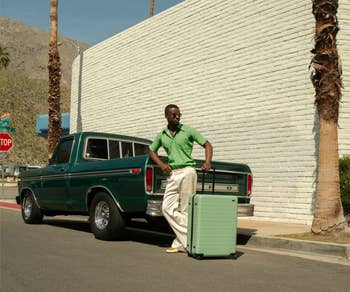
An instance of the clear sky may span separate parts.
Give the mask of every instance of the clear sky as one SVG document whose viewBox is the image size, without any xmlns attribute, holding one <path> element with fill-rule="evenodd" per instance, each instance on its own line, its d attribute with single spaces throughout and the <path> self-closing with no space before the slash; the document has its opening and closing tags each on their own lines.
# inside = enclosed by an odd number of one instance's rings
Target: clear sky
<svg viewBox="0 0 350 292">
<path fill-rule="evenodd" d="M 150 9 L 150 0 L 58 0 L 59 5 L 58 10 L 58 27 L 59 33 L 67 37 L 91 44 L 95 44 L 132 26 L 148 18 Z M 37 27 L 42 29 L 49 30 L 49 4 L 50 0 L 0 0 L 0 17 L 5 17 L 19 20 L 26 24 Z M 155 0 L 155 15 L 160 12 L 169 8 L 181 2 L 183 0 Z"/>
</svg>

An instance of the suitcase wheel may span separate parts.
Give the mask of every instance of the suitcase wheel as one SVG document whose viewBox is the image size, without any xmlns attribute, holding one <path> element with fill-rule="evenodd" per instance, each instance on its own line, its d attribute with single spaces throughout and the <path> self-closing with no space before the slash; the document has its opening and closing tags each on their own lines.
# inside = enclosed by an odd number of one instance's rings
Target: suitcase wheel
<svg viewBox="0 0 350 292">
<path fill-rule="evenodd" d="M 199 260 L 203 259 L 204 255 L 202 254 L 190 254 L 189 252 L 188 256 L 192 257 L 198 260 Z"/>
</svg>

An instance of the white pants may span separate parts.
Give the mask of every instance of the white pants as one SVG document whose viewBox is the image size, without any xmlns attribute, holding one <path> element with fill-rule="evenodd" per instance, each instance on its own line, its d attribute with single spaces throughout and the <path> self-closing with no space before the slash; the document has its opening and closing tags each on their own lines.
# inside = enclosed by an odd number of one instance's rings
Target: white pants
<svg viewBox="0 0 350 292">
<path fill-rule="evenodd" d="M 172 247 L 183 249 L 186 250 L 187 240 L 188 205 L 190 196 L 196 192 L 197 178 L 196 170 L 192 167 L 187 167 L 183 169 L 173 170 L 168 180 L 164 196 L 162 207 L 163 214 L 166 219 L 175 233 L 176 237 L 172 244 Z"/>
</svg>

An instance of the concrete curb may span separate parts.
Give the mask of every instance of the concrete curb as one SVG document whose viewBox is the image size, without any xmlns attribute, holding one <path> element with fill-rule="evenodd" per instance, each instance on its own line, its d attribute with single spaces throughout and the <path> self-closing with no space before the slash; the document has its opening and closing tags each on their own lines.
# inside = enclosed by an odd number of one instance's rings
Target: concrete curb
<svg viewBox="0 0 350 292">
<path fill-rule="evenodd" d="M 348 260 L 350 260 L 350 244 L 341 244 L 311 241 L 292 239 L 277 237 L 269 236 L 265 236 L 251 235 L 246 244 L 247 247 L 255 247 L 272 249 L 276 250 L 277 249 L 281 250 L 294 251 L 301 253 L 311 254 L 318 255 L 324 255 L 338 257 Z M 244 234 L 246 236 L 250 235 Z"/>
</svg>

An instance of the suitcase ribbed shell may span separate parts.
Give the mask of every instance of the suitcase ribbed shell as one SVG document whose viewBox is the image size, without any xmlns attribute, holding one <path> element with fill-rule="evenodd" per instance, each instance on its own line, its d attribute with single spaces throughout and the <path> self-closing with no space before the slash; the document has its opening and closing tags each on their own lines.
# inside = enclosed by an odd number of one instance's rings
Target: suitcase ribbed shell
<svg viewBox="0 0 350 292">
<path fill-rule="evenodd" d="M 191 197 L 189 203 L 188 232 L 187 245 L 187 249 L 190 255 L 197 257 L 205 256 L 206 257 L 216 257 L 227 256 L 236 252 L 237 220 L 237 197 L 234 196 L 224 195 L 196 194 Z"/>
</svg>

